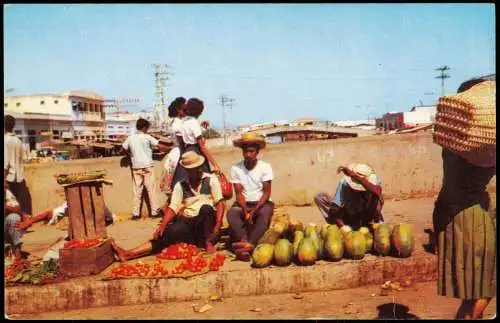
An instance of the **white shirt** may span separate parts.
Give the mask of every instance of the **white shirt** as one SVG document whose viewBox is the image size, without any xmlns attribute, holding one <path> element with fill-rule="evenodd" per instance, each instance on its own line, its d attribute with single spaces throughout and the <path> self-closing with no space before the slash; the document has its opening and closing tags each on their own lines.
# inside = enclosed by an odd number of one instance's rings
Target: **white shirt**
<svg viewBox="0 0 500 323">
<path fill-rule="evenodd" d="M 21 140 L 12 133 L 5 133 L 4 136 L 4 170 L 8 169 L 7 180 L 9 182 L 22 182 L 24 179 L 24 167 L 23 152 L 23 148 Z"/>
<path fill-rule="evenodd" d="M 263 194 L 263 183 L 269 181 L 273 181 L 273 173 L 271 165 L 259 159 L 256 166 L 252 170 L 248 170 L 245 166 L 243 161 L 240 162 L 232 167 L 230 175 L 231 179 L 230 182 L 234 184 L 241 184 L 243 187 L 243 194 L 247 202 L 258 202 Z"/>
<path fill-rule="evenodd" d="M 172 121 L 170 125 L 170 134 L 173 142 L 173 146 L 176 147 L 180 147 L 180 144 L 178 140 L 177 136 L 182 136 L 182 127 L 183 123 L 182 119 L 175 117 Z"/>
<path fill-rule="evenodd" d="M 159 141 L 151 136 L 142 132 L 135 133 L 137 134 L 129 136 L 126 140 L 122 145 L 124 149 L 130 149 L 131 160 L 133 169 L 145 168 L 153 166 L 152 151 L 153 153 L 153 146 L 158 145 Z"/>
<path fill-rule="evenodd" d="M 187 116 L 183 118 L 182 129 L 182 137 L 185 145 L 186 144 L 190 144 L 192 145 L 197 143 L 197 139 L 198 137 L 202 136 L 202 131 L 201 126 L 198 120 L 199 119 L 197 119 L 193 117 Z"/>
</svg>

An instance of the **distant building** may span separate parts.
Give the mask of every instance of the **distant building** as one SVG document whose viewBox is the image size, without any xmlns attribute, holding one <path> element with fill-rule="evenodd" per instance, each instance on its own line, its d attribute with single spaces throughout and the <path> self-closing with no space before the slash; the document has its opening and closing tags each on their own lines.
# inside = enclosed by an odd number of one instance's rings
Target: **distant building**
<svg viewBox="0 0 500 323">
<path fill-rule="evenodd" d="M 313 125 L 319 122 L 319 119 L 312 117 L 299 117 L 301 118 L 297 118 L 297 119 L 290 122 L 290 126 L 294 127 L 295 126 L 302 126 Z"/>
<path fill-rule="evenodd" d="M 126 137 L 135 134 L 136 130 L 136 123 L 139 118 L 137 114 L 128 113 L 128 112 L 126 113 L 113 113 L 106 115 L 106 132 L 105 134 L 106 138 L 113 139 L 119 137 Z"/>
<path fill-rule="evenodd" d="M 104 138 L 105 127 L 103 97 L 96 93 L 88 91 L 71 91 L 61 94 L 41 94 L 10 96 L 4 97 L 4 115 L 9 114 L 16 118 L 15 132 L 23 142 L 26 150 L 35 150 L 40 148 L 41 142 L 49 140 L 95 140 Z"/>
<path fill-rule="evenodd" d="M 436 106 L 415 106 L 408 112 L 391 112 L 387 113 L 380 118 L 376 119 L 376 127 L 387 131 L 412 127 L 420 125 L 433 124 L 436 112 Z"/>
</svg>

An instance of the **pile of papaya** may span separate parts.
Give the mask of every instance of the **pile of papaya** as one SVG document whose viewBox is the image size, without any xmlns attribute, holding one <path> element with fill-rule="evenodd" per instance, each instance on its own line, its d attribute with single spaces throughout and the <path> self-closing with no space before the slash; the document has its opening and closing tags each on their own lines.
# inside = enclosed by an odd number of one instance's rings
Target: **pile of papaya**
<svg viewBox="0 0 500 323">
<path fill-rule="evenodd" d="M 411 256 L 414 246 L 414 239 L 411 226 L 403 223 L 395 225 L 391 230 L 388 224 L 375 224 L 372 228 L 362 227 L 358 230 L 345 233 L 336 225 L 326 224 L 322 226 L 311 223 L 305 225 L 299 221 L 292 220 L 288 217 L 280 217 L 280 219 L 272 222 L 269 228 L 259 241 L 252 254 L 252 266 L 258 268 L 266 267 L 272 264 L 279 266 L 287 266 L 293 263 L 303 266 L 314 265 L 317 260 L 338 261 L 344 258 L 356 260 L 363 259 L 365 255 L 369 253 L 379 256 L 386 256 L 391 255 L 395 257 L 405 258 Z"/>
</svg>

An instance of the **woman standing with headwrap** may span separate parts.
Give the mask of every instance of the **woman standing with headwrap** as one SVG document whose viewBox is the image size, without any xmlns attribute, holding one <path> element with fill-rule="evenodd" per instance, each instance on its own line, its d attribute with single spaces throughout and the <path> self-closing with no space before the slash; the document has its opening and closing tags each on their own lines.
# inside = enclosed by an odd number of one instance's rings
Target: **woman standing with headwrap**
<svg viewBox="0 0 500 323">
<path fill-rule="evenodd" d="M 441 98 L 438 103 L 434 136 L 434 141 L 443 147 L 443 185 L 436 202 L 433 217 L 434 229 L 437 239 L 439 264 L 438 291 L 439 295 L 463 299 L 456 315 L 456 319 L 474 319 L 481 318 L 485 309 L 496 293 L 496 221 L 490 211 L 490 199 L 485 187 L 496 173 L 496 82 L 479 79 L 464 83 L 456 95 Z"/>
</svg>

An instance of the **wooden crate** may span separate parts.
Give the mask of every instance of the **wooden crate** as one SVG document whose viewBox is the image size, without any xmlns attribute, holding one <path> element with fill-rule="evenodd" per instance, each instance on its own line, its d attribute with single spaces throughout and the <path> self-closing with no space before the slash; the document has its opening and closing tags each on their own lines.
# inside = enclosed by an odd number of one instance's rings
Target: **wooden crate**
<svg viewBox="0 0 500 323">
<path fill-rule="evenodd" d="M 75 248 L 65 249 L 63 248 L 59 250 L 59 260 L 61 273 L 70 277 L 93 275 L 101 272 L 114 262 L 114 256 L 111 243 L 108 239 L 99 245 L 87 248 Z"/>
<path fill-rule="evenodd" d="M 83 240 L 106 237 L 106 230 L 104 210 L 103 180 L 91 180 L 72 184 L 64 185 L 65 193 L 68 204 L 69 221 L 68 230 L 69 236 L 71 240 Z"/>
</svg>

